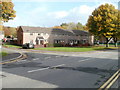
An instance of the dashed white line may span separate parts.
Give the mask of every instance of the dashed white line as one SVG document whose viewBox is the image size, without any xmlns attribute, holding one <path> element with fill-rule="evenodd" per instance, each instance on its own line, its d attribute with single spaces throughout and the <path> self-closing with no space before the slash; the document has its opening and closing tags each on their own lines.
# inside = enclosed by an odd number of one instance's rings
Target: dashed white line
<svg viewBox="0 0 120 90">
<path fill-rule="evenodd" d="M 58 57 L 62 57 L 60 56 L 55 56 Z"/>
<path fill-rule="evenodd" d="M 82 62 L 87 61 L 90 59 L 86 59 L 82 60 L 77 61 L 79 62 Z"/>
<path fill-rule="evenodd" d="M 28 60 L 19 60 L 21 61 L 16 61 L 19 62 L 24 62 Z"/>
<path fill-rule="evenodd" d="M 40 71 L 45 70 L 50 68 L 48 67 L 46 68 L 39 69 L 28 71 L 28 73 L 29 73 L 37 71 Z"/>
<path fill-rule="evenodd" d="M 63 66 L 66 64 L 60 64 L 62 65 L 53 66 L 51 67 L 56 67 Z"/>
<path fill-rule="evenodd" d="M 40 71 L 48 69 L 57 67 L 66 65 L 64 64 L 60 64 L 62 65 L 59 65 L 48 67 L 40 69 L 39 69 L 28 71 L 28 73 L 37 72 L 35 71 Z"/>
<path fill-rule="evenodd" d="M 35 60 L 39 60 L 39 58 L 34 58 L 36 59 L 32 59 Z"/>
</svg>

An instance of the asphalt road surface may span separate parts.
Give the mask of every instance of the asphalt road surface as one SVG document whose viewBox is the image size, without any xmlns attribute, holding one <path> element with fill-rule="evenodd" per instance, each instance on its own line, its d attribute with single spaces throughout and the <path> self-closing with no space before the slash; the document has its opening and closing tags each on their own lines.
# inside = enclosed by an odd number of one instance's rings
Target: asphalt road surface
<svg viewBox="0 0 120 90">
<path fill-rule="evenodd" d="M 118 51 L 116 50 L 112 50 L 108 51 L 94 52 L 86 53 L 74 56 L 69 54 L 69 55 L 59 55 L 46 54 L 34 53 L 28 53 L 27 51 L 26 55 L 29 57 L 27 59 L 21 60 L 13 63 L 2 65 L 3 75 L 2 74 L 3 80 L 3 88 L 99 88 L 109 77 L 115 73 L 118 68 Z"/>
</svg>

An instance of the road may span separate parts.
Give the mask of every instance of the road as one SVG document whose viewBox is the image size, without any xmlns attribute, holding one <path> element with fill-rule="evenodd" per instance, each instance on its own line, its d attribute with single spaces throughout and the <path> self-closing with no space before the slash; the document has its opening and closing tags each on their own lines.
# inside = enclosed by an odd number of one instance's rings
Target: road
<svg viewBox="0 0 120 90">
<path fill-rule="evenodd" d="M 2 64 L 3 76 L 2 74 L 3 80 L 3 88 L 99 88 L 109 77 L 115 73 L 118 68 L 118 51 L 116 50 L 111 50 L 107 51 L 94 52 L 84 53 L 74 53 L 70 54 L 63 53 L 59 55 L 60 54 L 45 54 L 39 53 L 25 52 L 25 53 L 28 57 L 27 59 L 21 60 L 16 62 L 3 65 Z"/>
</svg>

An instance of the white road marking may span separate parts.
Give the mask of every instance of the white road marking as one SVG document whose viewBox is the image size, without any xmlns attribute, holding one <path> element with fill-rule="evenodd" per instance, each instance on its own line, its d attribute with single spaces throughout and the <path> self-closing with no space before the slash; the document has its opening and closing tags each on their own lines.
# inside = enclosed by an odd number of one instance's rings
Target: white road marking
<svg viewBox="0 0 120 90">
<path fill-rule="evenodd" d="M 62 57 L 60 56 L 55 56 L 58 57 Z"/>
<path fill-rule="evenodd" d="M 50 59 L 52 57 L 45 57 L 45 59 Z"/>
<path fill-rule="evenodd" d="M 82 60 L 77 61 L 79 62 L 82 62 L 87 61 L 90 59 L 86 59 Z"/>
<path fill-rule="evenodd" d="M 62 65 L 53 66 L 50 68 L 55 67 L 64 66 L 66 64 L 60 64 Z"/>
<path fill-rule="evenodd" d="M 50 68 L 48 67 L 46 68 L 39 69 L 28 71 L 28 73 L 29 73 L 37 71 L 40 71 L 45 70 Z"/>
<path fill-rule="evenodd" d="M 48 67 L 40 69 L 39 69 L 28 71 L 28 73 L 39 71 L 45 70 L 48 69 L 57 67 L 66 65 L 64 64 L 60 64 L 62 65 L 59 65 Z"/>
<path fill-rule="evenodd" d="M 21 61 L 16 61 L 19 62 L 23 62 L 28 60 L 19 60 Z"/>
<path fill-rule="evenodd" d="M 34 58 L 36 59 L 32 59 L 35 60 L 39 60 L 39 58 Z"/>
</svg>

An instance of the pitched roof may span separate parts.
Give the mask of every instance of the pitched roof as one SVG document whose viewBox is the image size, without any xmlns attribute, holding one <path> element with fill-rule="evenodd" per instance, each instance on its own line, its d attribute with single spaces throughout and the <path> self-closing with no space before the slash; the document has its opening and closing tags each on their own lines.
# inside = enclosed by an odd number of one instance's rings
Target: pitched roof
<svg viewBox="0 0 120 90">
<path fill-rule="evenodd" d="M 51 32 L 51 29 L 49 28 L 40 27 L 36 27 L 24 26 L 19 26 L 22 28 L 23 32 L 25 32 L 36 33 L 34 32 L 40 33 L 44 32 L 47 33 Z"/>
<path fill-rule="evenodd" d="M 22 26 L 19 26 L 22 28 L 23 32 L 37 33 L 46 33 L 51 34 L 49 33 L 55 34 L 57 34 L 64 35 L 62 34 L 67 35 L 88 35 L 88 32 L 80 30 L 68 30 L 60 29 L 52 28 L 38 27 Z"/>
<path fill-rule="evenodd" d="M 72 32 L 76 35 L 88 35 L 89 33 L 87 31 L 79 30 L 72 30 Z"/>
</svg>

